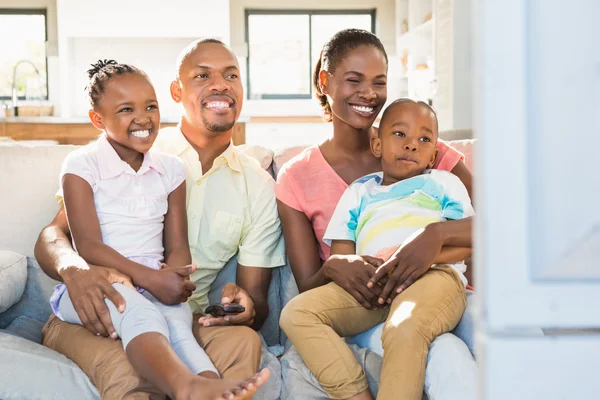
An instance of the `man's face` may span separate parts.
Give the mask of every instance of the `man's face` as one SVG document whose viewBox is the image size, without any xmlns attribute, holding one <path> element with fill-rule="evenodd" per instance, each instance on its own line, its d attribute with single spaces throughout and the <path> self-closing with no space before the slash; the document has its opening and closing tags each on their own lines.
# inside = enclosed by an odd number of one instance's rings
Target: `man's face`
<svg viewBox="0 0 600 400">
<path fill-rule="evenodd" d="M 216 43 L 205 43 L 199 45 L 184 61 L 181 66 L 179 80 L 172 82 L 171 91 L 174 100 L 182 103 L 185 111 L 185 118 L 194 126 L 205 128 L 209 131 L 217 135 L 232 129 L 240 114 L 243 101 L 243 90 L 237 58 L 223 45 Z"/>
</svg>

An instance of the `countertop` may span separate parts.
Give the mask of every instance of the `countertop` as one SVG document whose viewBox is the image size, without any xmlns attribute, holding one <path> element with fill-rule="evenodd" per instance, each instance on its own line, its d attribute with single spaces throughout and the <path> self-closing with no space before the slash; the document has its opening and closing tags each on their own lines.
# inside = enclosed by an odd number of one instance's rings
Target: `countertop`
<svg viewBox="0 0 600 400">
<path fill-rule="evenodd" d="M 16 117 L 0 118 L 0 124 L 5 123 L 49 124 L 90 124 L 89 118 L 85 117 L 70 117 L 48 116 L 42 116 L 40 117 Z M 166 118 L 161 120 L 161 124 L 177 124 L 180 119 Z M 237 122 L 240 123 L 245 123 L 249 122 L 250 118 L 246 117 L 240 117 Z"/>
</svg>

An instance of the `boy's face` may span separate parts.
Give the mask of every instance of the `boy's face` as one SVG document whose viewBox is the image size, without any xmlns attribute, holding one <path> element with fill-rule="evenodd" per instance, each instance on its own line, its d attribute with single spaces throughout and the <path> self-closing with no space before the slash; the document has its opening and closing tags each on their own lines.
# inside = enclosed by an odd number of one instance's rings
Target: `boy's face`
<svg viewBox="0 0 600 400">
<path fill-rule="evenodd" d="M 425 169 L 433 167 L 437 153 L 436 145 L 438 137 L 437 119 L 432 111 L 422 104 L 407 102 L 392 105 L 383 118 L 379 130 L 379 137 L 372 138 L 371 145 L 374 156 L 381 158 L 384 177 L 383 184 L 387 185 L 422 174 Z"/>
</svg>

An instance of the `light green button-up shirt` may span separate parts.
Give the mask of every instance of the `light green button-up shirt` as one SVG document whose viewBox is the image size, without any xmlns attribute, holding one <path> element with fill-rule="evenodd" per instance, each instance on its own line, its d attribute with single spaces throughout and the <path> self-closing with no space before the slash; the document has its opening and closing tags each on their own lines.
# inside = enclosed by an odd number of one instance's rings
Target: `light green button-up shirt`
<svg viewBox="0 0 600 400">
<path fill-rule="evenodd" d="M 206 174 L 202 175 L 202 167 L 197 153 L 178 128 L 164 128 L 160 133 L 152 149 L 176 155 L 184 161 L 186 173 L 188 229 L 188 235 L 193 263 L 198 264 L 198 270 L 190 277 L 198 286 L 189 300 L 193 312 L 203 312 L 208 304 L 208 295 L 210 288 L 218 273 L 237 252 L 238 264 L 250 267 L 272 268 L 285 264 L 285 253 L 282 232 L 276 204 L 274 179 L 256 161 L 231 144 L 225 152 L 216 158 L 212 167 Z"/>
</svg>

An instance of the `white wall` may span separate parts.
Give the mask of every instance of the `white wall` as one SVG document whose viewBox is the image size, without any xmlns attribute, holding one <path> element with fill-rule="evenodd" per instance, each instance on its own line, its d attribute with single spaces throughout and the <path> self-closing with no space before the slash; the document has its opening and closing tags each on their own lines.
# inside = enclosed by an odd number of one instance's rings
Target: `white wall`
<svg viewBox="0 0 600 400">
<path fill-rule="evenodd" d="M 58 37 L 56 0 L 0 0 L 0 8 L 22 8 L 47 9 L 46 21 L 48 33 L 47 48 L 48 77 L 49 95 L 49 101 L 54 104 L 56 109 L 59 97 L 60 80 L 59 65 L 59 60 L 57 52 L 57 43 Z"/>
<path fill-rule="evenodd" d="M 131 63 L 147 72 L 155 85 L 162 112 L 163 121 L 175 120 L 179 114 L 178 108 L 170 98 L 168 87 L 174 75 L 174 67 L 177 54 L 191 41 L 201 37 L 217 37 L 229 43 L 229 2 L 209 0 L 173 0 L 166 2 L 159 0 L 104 0 L 100 2 L 88 0 L 56 0 L 59 27 L 58 42 L 62 82 L 66 82 L 60 89 L 61 115 L 65 117 L 86 116 L 88 107 L 84 93 L 87 66 L 99 58 L 113 58 L 120 62 Z"/>
<path fill-rule="evenodd" d="M 440 130 L 463 129 L 472 129 L 472 124 L 473 92 L 472 25 L 472 0 L 434 0 L 435 30 L 435 71 L 437 82 L 437 88 L 433 104 L 438 114 Z"/>
</svg>

